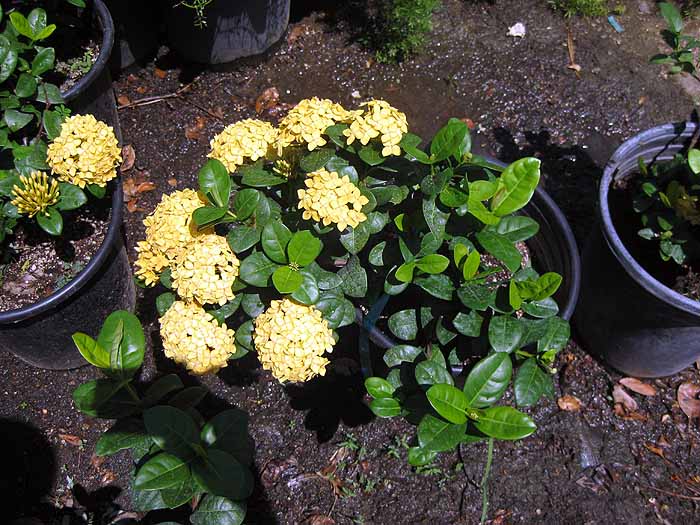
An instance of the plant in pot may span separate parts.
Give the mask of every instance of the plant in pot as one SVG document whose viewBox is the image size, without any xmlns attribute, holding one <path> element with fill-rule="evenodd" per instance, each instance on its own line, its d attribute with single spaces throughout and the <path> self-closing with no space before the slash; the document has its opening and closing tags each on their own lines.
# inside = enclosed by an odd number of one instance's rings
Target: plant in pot
<svg viewBox="0 0 700 525">
<path fill-rule="evenodd" d="M 55 67 L 55 50 L 43 44 L 58 28 L 48 23 L 45 10 L 35 8 L 25 16 L 16 10 L 0 14 L 3 31 L 0 35 L 1 82 L 0 99 L 3 111 L 0 123 L 0 144 L 3 168 L 0 172 L 0 228 L 3 280 L 3 288 L 0 318 L 0 344 L 31 364 L 53 368 L 68 368 L 82 364 L 79 355 L 70 348 L 70 321 L 93 317 L 98 324 L 115 307 L 133 307 L 134 294 L 124 250 L 113 248 L 120 245 L 121 192 L 112 181 L 122 157 L 113 128 L 89 115 L 70 115 L 59 87 L 50 81 Z M 109 190 L 111 194 L 111 208 L 105 198 Z"/>
<path fill-rule="evenodd" d="M 125 450 L 131 451 L 133 463 L 132 509 L 142 512 L 164 509 L 180 509 L 193 524 L 210 525 L 225 523 L 235 525 L 242 523 L 246 514 L 246 500 L 253 491 L 253 476 L 250 470 L 253 458 L 253 444 L 247 430 L 248 414 L 238 409 L 232 408 L 219 412 L 207 421 L 197 407 L 207 395 L 206 388 L 199 386 L 186 387 L 176 374 L 161 376 L 146 387 L 137 384 L 136 377 L 144 359 L 145 341 L 143 330 L 138 318 L 126 311 L 116 311 L 108 316 L 96 339 L 82 332 L 73 334 L 73 340 L 81 355 L 105 376 L 80 385 L 74 392 L 73 397 L 77 409 L 88 416 L 116 420 L 111 428 L 100 437 L 95 447 L 96 456 L 109 456 Z"/>
<path fill-rule="evenodd" d="M 673 374 L 692 364 L 700 355 L 700 347 L 697 342 L 700 331 L 700 307 L 697 282 L 697 222 L 696 209 L 698 177 L 697 124 L 689 122 L 660 126 L 644 131 L 621 145 L 606 166 L 599 190 L 600 231 L 594 232 L 584 253 L 583 288 L 576 323 L 586 347 L 623 373 L 639 377 L 659 377 Z"/>
</svg>

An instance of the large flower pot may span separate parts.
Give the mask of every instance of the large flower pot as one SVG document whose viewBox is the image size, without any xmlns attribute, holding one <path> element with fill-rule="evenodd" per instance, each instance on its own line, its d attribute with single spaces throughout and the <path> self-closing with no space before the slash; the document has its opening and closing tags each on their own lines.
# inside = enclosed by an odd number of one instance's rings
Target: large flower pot
<svg viewBox="0 0 700 525">
<path fill-rule="evenodd" d="M 622 144 L 606 166 L 599 190 L 599 229 L 593 235 L 584 251 L 582 291 L 575 321 L 580 338 L 588 351 L 599 356 L 616 369 L 626 374 L 638 377 L 659 377 L 673 374 L 688 366 L 700 357 L 700 302 L 688 298 L 676 292 L 652 276 L 632 255 L 620 236 L 620 224 L 612 207 L 610 189 L 615 181 L 635 174 L 640 156 L 646 162 L 662 162 L 672 159 L 675 154 L 686 148 L 696 128 L 694 123 L 661 125 L 639 134 Z M 640 224 L 638 214 L 631 213 L 624 216 L 624 224 Z"/>
<path fill-rule="evenodd" d="M 85 361 L 72 343 L 71 336 L 76 330 L 94 334 L 98 332 L 105 318 L 113 311 L 119 309 L 133 310 L 135 303 L 135 289 L 121 231 L 123 196 L 121 182 L 117 179 L 108 186 L 111 196 L 111 215 L 108 230 L 100 248 L 83 270 L 70 282 L 49 296 L 30 306 L 0 313 L 0 349 L 9 351 L 28 363 L 42 368 L 55 369 L 69 369 L 84 365 Z M 113 126 L 117 138 L 121 138 L 109 73 L 106 67 L 113 40 L 112 22 L 107 9 L 101 0 L 94 0 L 95 16 L 103 33 L 103 40 L 99 57 L 92 70 L 63 96 L 74 113 L 90 113 Z"/>
<path fill-rule="evenodd" d="M 110 63 L 113 69 L 119 70 L 127 68 L 137 62 L 141 62 L 155 57 L 159 44 L 159 31 L 164 10 L 158 1 L 154 0 L 145 1 L 137 0 L 105 0 L 109 8 L 115 27 L 115 44 L 110 59 Z"/>
<path fill-rule="evenodd" d="M 168 13 L 167 30 L 169 45 L 187 61 L 209 64 L 221 64 L 233 61 L 238 58 L 256 55 L 262 53 L 279 40 L 286 30 L 289 20 L 290 0 L 215 0 L 205 7 L 206 27 L 196 27 L 194 10 L 175 5 Z"/>
</svg>

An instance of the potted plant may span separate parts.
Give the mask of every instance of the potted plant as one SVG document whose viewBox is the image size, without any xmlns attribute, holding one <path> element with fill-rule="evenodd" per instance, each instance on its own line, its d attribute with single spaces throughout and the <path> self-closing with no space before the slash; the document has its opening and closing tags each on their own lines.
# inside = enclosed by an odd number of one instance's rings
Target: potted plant
<svg viewBox="0 0 700 525">
<path fill-rule="evenodd" d="M 241 1 L 219 0 L 183 0 L 173 2 L 173 6 L 167 13 L 167 33 L 169 45 L 186 60 L 206 64 L 220 64 L 230 62 L 238 58 L 262 53 L 279 40 L 286 30 L 289 18 L 290 0 Z"/>
<path fill-rule="evenodd" d="M 71 324 L 79 322 L 97 327 L 114 308 L 134 308 L 135 294 L 120 233 L 122 193 L 116 175 L 116 169 L 121 159 L 117 136 L 111 127 L 91 115 L 70 115 L 70 109 L 63 104 L 64 94 L 51 79 L 56 78 L 56 50 L 45 45 L 58 27 L 48 23 L 46 11 L 36 8 L 25 16 L 17 10 L 2 13 L 3 32 L 0 36 L 2 119 L 0 123 L 0 146 L 2 150 L 2 170 L 0 174 L 1 230 L 3 277 L 2 310 L 0 314 L 0 344 L 31 364 L 51 368 L 71 368 L 83 364 L 80 356 L 70 345 Z M 97 62 L 64 96 L 73 98 L 77 108 L 104 107 L 89 92 L 106 60 L 98 57 Z M 95 5 L 107 18 L 104 22 L 104 33 L 109 33 L 108 14 L 98 0 Z M 108 57 L 110 44 L 101 47 Z"/>
<path fill-rule="evenodd" d="M 624 142 L 615 152 L 606 166 L 599 188 L 599 230 L 592 236 L 584 253 L 583 287 L 576 322 L 583 340 L 589 350 L 599 355 L 619 371 L 638 377 L 659 377 L 673 374 L 692 364 L 700 355 L 700 304 L 695 281 L 697 222 L 695 215 L 697 196 L 698 151 L 694 149 L 697 139 L 697 123 L 688 122 L 659 126 L 645 131 Z"/>
</svg>

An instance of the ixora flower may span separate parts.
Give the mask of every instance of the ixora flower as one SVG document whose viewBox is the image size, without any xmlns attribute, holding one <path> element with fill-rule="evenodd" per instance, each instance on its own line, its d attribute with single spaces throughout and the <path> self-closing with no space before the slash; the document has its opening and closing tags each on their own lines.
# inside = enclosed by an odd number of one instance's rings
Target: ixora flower
<svg viewBox="0 0 700 525">
<path fill-rule="evenodd" d="M 302 217 L 306 220 L 312 219 L 318 222 L 322 222 L 325 227 L 334 222 L 341 233 L 348 226 L 356 227 L 367 218 L 361 211 L 363 205 L 368 204 L 368 198 L 360 194 L 360 189 L 350 181 L 348 176 L 339 177 L 338 173 L 328 171 L 323 168 L 309 174 L 305 181 L 306 189 L 298 189 L 299 206 L 304 210 Z"/>
<path fill-rule="evenodd" d="M 270 149 L 275 143 L 279 133 L 270 123 L 252 119 L 246 119 L 230 125 L 212 139 L 211 144 L 212 151 L 207 156 L 219 160 L 231 172 L 249 160 L 253 162 L 268 155 Z"/>
<path fill-rule="evenodd" d="M 279 381 L 306 381 L 318 375 L 324 375 L 326 367 L 329 362 L 323 355 L 326 351 L 331 352 L 334 345 L 333 333 L 319 311 L 313 306 L 306 306 L 286 298 L 281 300 L 273 300 L 267 310 L 256 318 L 253 338 L 258 357 L 264 369 L 269 370 Z"/>
<path fill-rule="evenodd" d="M 225 326 L 220 326 L 217 321 L 198 304 L 179 301 L 175 301 L 160 319 L 161 334 L 165 355 L 194 373 L 199 375 L 216 372 L 227 365 L 228 358 L 236 351 L 234 340 L 235 332 Z"/>
<path fill-rule="evenodd" d="M 305 145 L 311 151 L 326 144 L 326 140 L 321 136 L 328 127 L 338 123 L 346 123 L 352 121 L 356 112 L 345 110 L 342 106 L 327 99 L 314 98 L 301 100 L 282 120 L 279 125 L 278 154 L 282 154 L 283 149 L 291 145 Z"/>
<path fill-rule="evenodd" d="M 12 191 L 13 200 L 10 202 L 17 208 L 20 213 L 25 214 L 32 217 L 38 214 L 49 214 L 45 211 L 48 207 L 57 203 L 59 198 L 59 186 L 55 179 L 49 179 L 46 173 L 35 171 L 26 176 L 24 175 L 20 176 L 20 185 L 14 185 Z"/>
<path fill-rule="evenodd" d="M 83 188 L 88 184 L 92 184 L 102 187 L 116 176 L 116 168 L 122 162 L 121 153 L 117 139 L 111 127 L 97 119 L 92 115 L 76 115 L 66 119 L 62 125 L 60 135 L 48 146 L 47 161 L 52 171 L 61 181 L 70 183 Z"/>
<path fill-rule="evenodd" d="M 173 287 L 181 298 L 188 300 L 195 300 L 201 304 L 218 304 L 222 306 L 234 298 L 232 287 L 239 272 L 240 262 L 227 243 L 226 239 L 214 233 L 209 233 L 196 238 L 181 255 L 172 267 L 172 281 Z"/>
<path fill-rule="evenodd" d="M 403 136 L 408 130 L 406 115 L 394 108 L 385 101 L 381 100 L 373 100 L 360 105 L 365 107 L 364 111 L 357 113 L 349 128 L 342 133 L 347 137 L 348 146 L 356 140 L 366 146 L 372 138 L 380 137 L 382 144 L 382 155 L 386 157 L 392 155 L 399 156 L 401 152 L 399 144 Z"/>
<path fill-rule="evenodd" d="M 146 227 L 146 240 L 138 242 L 136 250 L 139 254 L 136 263 L 136 276 L 150 286 L 157 282 L 159 274 L 167 267 L 176 261 L 194 239 L 204 232 L 198 232 L 191 218 L 194 210 L 204 205 L 204 201 L 200 197 L 198 193 L 191 189 L 186 189 L 163 196 L 160 202 L 152 213 L 142 221 Z"/>
</svg>

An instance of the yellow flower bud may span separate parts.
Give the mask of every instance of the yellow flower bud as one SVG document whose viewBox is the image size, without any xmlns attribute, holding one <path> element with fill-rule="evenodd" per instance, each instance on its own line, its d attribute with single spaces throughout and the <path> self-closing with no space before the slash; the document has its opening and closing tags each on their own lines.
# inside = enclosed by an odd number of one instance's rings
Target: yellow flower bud
<svg viewBox="0 0 700 525">
<path fill-rule="evenodd" d="M 26 176 L 20 176 L 20 185 L 14 185 L 12 189 L 12 194 L 13 198 L 11 203 L 18 208 L 19 213 L 25 214 L 32 217 L 40 213 L 47 215 L 46 209 L 50 206 L 57 203 L 59 198 L 59 186 L 55 179 L 48 179 L 46 173 L 35 171 Z"/>
</svg>

